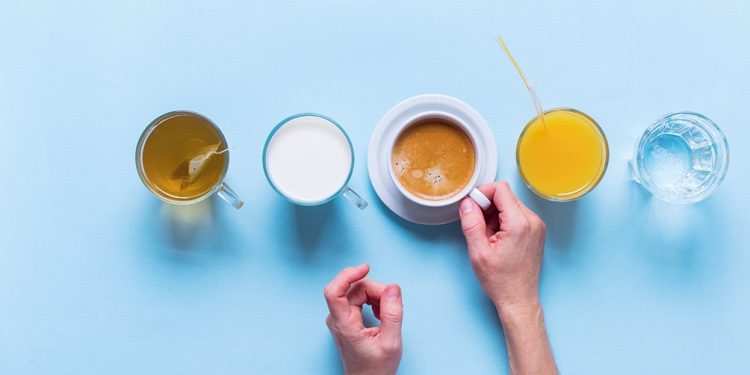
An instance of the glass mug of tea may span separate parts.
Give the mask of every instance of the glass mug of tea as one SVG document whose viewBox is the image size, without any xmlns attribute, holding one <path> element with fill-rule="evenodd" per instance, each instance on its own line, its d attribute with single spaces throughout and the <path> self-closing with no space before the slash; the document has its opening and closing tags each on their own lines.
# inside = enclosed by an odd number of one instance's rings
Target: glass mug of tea
<svg viewBox="0 0 750 375">
<path fill-rule="evenodd" d="M 243 202 L 238 196 L 224 181 L 229 163 L 228 145 L 224 136 L 216 125 L 206 117 L 197 113 L 188 111 L 174 111 L 162 115 L 151 122 L 143 132 L 138 142 L 136 152 L 136 164 L 138 173 L 144 185 L 160 199 L 170 204 L 185 205 L 200 202 L 215 193 L 236 209 L 243 207 Z"/>
<path fill-rule="evenodd" d="M 321 205 L 341 195 L 345 197 L 359 208 L 364 209 L 369 204 L 348 186 L 353 171 L 354 155 L 352 143 L 343 128 L 331 118 L 317 113 L 300 113 L 282 120 L 270 133 L 264 145 L 262 165 L 268 182 L 275 191 L 292 203 L 307 206 Z"/>
<path fill-rule="evenodd" d="M 429 207 L 442 207 L 454 204 L 466 196 L 470 196 L 484 209 L 488 209 L 490 202 L 475 187 L 479 177 L 479 167 L 482 155 L 477 150 L 476 136 L 471 128 L 455 117 L 447 113 L 437 111 L 420 113 L 402 124 L 389 152 L 390 160 L 388 166 L 390 177 L 402 195 L 418 205 Z"/>
</svg>

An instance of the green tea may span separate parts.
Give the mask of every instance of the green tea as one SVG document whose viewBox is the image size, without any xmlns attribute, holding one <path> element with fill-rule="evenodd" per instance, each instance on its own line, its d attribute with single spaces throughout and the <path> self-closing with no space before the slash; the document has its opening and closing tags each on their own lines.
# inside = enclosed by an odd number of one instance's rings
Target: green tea
<svg viewBox="0 0 750 375">
<path fill-rule="evenodd" d="M 221 181 L 226 170 L 228 157 L 225 153 L 227 146 L 223 138 L 216 128 L 206 119 L 200 116 L 191 114 L 176 114 L 164 119 L 154 126 L 144 142 L 141 155 L 143 172 L 147 184 L 159 194 L 168 199 L 180 201 L 189 201 L 200 197 L 207 193 Z"/>
</svg>

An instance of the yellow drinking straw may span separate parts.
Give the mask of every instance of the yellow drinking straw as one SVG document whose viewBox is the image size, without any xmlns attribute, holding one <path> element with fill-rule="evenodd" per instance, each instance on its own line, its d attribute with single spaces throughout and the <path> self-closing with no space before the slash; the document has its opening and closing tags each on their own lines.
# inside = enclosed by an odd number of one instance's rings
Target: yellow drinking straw
<svg viewBox="0 0 750 375">
<path fill-rule="evenodd" d="M 527 88 L 531 96 L 534 103 L 536 109 L 544 127 L 546 128 L 546 124 L 542 107 L 540 102 L 536 94 L 533 86 L 526 76 L 521 68 L 516 61 L 506 45 L 503 40 L 501 36 L 497 36 L 497 40 L 501 47 L 502 47 L 514 66 L 520 77 L 523 81 Z"/>
</svg>

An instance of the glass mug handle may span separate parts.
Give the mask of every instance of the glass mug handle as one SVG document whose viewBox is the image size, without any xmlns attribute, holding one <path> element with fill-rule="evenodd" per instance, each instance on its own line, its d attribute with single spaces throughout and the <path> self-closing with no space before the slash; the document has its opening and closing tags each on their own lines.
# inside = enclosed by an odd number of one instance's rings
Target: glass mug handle
<svg viewBox="0 0 750 375">
<path fill-rule="evenodd" d="M 363 210 L 368 206 L 368 202 L 366 201 L 359 195 L 353 190 L 348 187 L 346 187 L 343 192 L 343 196 L 345 197 L 357 207 L 362 210 Z"/>
<path fill-rule="evenodd" d="M 244 203 L 241 199 L 226 183 L 222 182 L 217 191 L 216 194 L 226 202 L 236 209 L 240 209 L 244 204 Z"/>
</svg>

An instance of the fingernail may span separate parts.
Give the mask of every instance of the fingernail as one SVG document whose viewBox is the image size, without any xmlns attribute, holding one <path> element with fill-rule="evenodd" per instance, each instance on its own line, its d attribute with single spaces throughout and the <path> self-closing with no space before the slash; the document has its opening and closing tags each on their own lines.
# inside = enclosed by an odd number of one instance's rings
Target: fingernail
<svg viewBox="0 0 750 375">
<path fill-rule="evenodd" d="M 396 286 L 392 287 L 390 287 L 386 294 L 389 299 L 396 299 L 400 298 L 401 294 L 400 288 Z"/>
<path fill-rule="evenodd" d="M 472 211 L 474 207 L 473 206 L 472 202 L 468 199 L 464 199 L 460 204 L 460 208 L 461 214 L 466 214 Z"/>
</svg>

